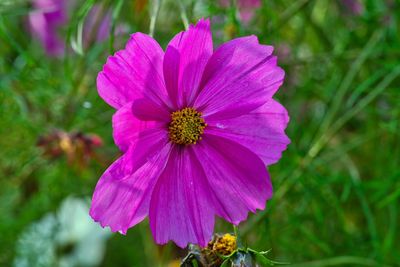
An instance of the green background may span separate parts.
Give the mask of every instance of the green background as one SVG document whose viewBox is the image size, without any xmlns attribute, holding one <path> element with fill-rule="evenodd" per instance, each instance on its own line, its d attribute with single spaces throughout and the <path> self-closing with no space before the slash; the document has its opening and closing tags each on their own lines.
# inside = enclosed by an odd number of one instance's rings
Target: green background
<svg viewBox="0 0 400 267">
<path fill-rule="evenodd" d="M 60 259 L 79 249 L 77 239 L 60 245 L 56 237 L 65 225 L 55 222 L 54 229 L 47 233 L 46 216 L 59 214 L 61 202 L 68 197 L 89 201 L 97 180 L 108 165 L 118 157 L 119 153 L 112 139 L 111 118 L 114 110 L 102 101 L 96 92 L 96 76 L 109 55 L 123 46 L 131 33 L 138 31 L 148 33 L 151 15 L 156 19 L 154 36 L 163 48 L 176 33 L 184 29 L 185 17 L 192 23 L 201 17 L 211 17 L 215 46 L 235 37 L 256 34 L 262 43 L 273 45 L 279 58 L 278 63 L 286 72 L 285 83 L 275 96 L 288 110 L 291 118 L 287 132 L 292 142 L 280 161 L 269 168 L 275 193 L 266 210 L 251 216 L 238 228 L 245 243 L 257 250 L 271 249 L 270 258 L 290 262 L 297 266 L 400 266 L 399 203 L 400 199 L 400 6 L 397 0 L 361 0 L 362 12 L 356 15 L 339 0 L 264 0 L 250 23 L 242 23 L 236 6 L 222 8 L 214 1 L 163 1 L 158 14 L 154 12 L 154 1 L 100 1 L 113 12 L 113 25 L 124 25 L 128 32 L 74 51 L 70 45 L 77 34 L 77 28 L 96 1 L 81 1 L 62 33 L 69 48 L 64 58 L 49 58 L 27 28 L 27 15 L 32 9 L 27 1 L 0 0 L 0 266 L 19 266 L 20 259 L 29 259 L 29 266 L 60 266 Z M 112 234 L 103 240 L 105 248 L 98 258 L 101 266 L 177 266 L 176 260 L 186 253 L 171 244 L 161 247 L 154 244 L 146 221 L 128 231 L 128 235 Z M 48 135 L 56 129 L 70 133 L 97 134 L 103 141 L 103 145 L 92 149 L 91 153 L 82 155 L 75 151 L 70 161 L 64 151 L 58 157 L 46 154 L 44 148 L 37 146 L 39 137 Z M 230 232 L 232 227 L 218 220 L 215 231 Z M 44 251 L 50 252 L 48 260 L 38 261 L 47 255 Z M 87 266 L 81 263 L 72 266 Z"/>
</svg>

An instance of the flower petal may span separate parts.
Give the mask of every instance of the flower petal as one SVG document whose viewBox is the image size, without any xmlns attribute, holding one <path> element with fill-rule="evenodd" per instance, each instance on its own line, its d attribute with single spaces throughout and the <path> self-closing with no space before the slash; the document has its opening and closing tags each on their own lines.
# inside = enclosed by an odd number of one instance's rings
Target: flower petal
<svg viewBox="0 0 400 267">
<path fill-rule="evenodd" d="M 289 121 L 289 117 L 285 108 L 275 100 L 271 99 L 267 103 L 248 114 L 229 119 L 220 119 L 216 117 L 213 119 L 207 119 L 207 126 L 206 131 L 213 134 L 224 137 L 243 145 L 259 156 L 263 160 L 265 165 L 269 165 L 277 162 L 280 158 L 282 153 L 290 142 L 290 139 L 286 136 L 284 131 Z"/>
<path fill-rule="evenodd" d="M 228 117 L 232 117 L 247 113 L 265 103 L 278 89 L 283 82 L 284 75 L 284 71 L 276 65 L 278 59 L 272 55 L 273 48 L 270 46 L 260 45 L 256 36 L 250 36 L 232 40 L 224 44 L 217 49 L 208 62 L 200 86 L 201 90 L 193 106 L 202 112 L 204 116 L 210 116 L 217 113 L 220 117 L 223 114 Z"/>
<path fill-rule="evenodd" d="M 165 244 L 171 239 L 179 246 L 183 248 L 189 243 L 194 243 L 204 247 L 211 240 L 214 224 L 214 213 L 209 201 L 209 186 L 205 178 L 204 173 L 191 147 L 184 148 L 176 146 L 172 152 L 168 164 L 154 189 L 151 199 L 149 219 L 154 238 L 158 244 Z"/>
<path fill-rule="evenodd" d="M 163 67 L 165 80 L 168 93 L 176 109 L 180 109 L 191 104 L 198 92 L 200 80 L 206 65 L 213 52 L 213 46 L 209 20 L 205 20 L 201 19 L 195 26 L 191 25 L 189 30 L 180 33 L 175 36 L 168 45 L 165 54 L 164 63 Z"/>
<path fill-rule="evenodd" d="M 65 1 L 36 1 L 38 0 L 32 2 L 33 7 L 33 11 L 29 15 L 29 21 L 32 33 L 34 37 L 39 39 L 46 51 L 48 55 L 53 56 L 59 56 L 63 55 L 65 47 L 63 39 L 59 35 L 58 31 L 63 25 L 67 23 L 67 17 L 66 10 Z"/>
<path fill-rule="evenodd" d="M 171 147 L 168 141 L 166 134 L 162 132 L 146 135 L 136 144 L 131 146 L 127 152 L 107 169 L 98 182 L 93 197 L 90 212 L 91 217 L 103 227 L 109 226 L 113 232 L 118 231 L 125 234 L 128 229 L 143 220 L 148 214 L 151 193 L 158 178 L 162 172 L 167 162 Z"/>
<path fill-rule="evenodd" d="M 141 120 L 142 113 L 150 114 L 149 107 L 141 105 L 141 102 L 138 103 L 134 102 L 130 102 L 126 104 L 118 110 L 116 112 L 113 116 L 112 122 L 113 128 L 113 134 L 114 140 L 117 146 L 124 152 L 128 150 L 129 146 L 139 141 L 142 136 L 156 131 L 160 131 L 164 128 L 166 128 L 166 122 L 158 121 L 157 122 L 157 118 L 150 118 L 153 120 Z M 156 115 L 160 115 L 161 113 L 155 112 Z"/>
<path fill-rule="evenodd" d="M 249 211 L 255 212 L 258 209 L 264 209 L 266 200 L 272 197 L 272 187 L 269 175 L 262 161 L 259 157 L 243 146 L 227 139 L 209 134 L 204 134 L 202 141 L 198 142 L 194 151 L 201 164 L 211 189 L 208 198 L 214 202 L 210 208 L 214 210 L 217 215 L 234 224 L 239 224 L 239 222 L 245 220 Z"/>
<path fill-rule="evenodd" d="M 134 33 L 131 37 L 124 49 L 117 52 L 114 56 L 110 56 L 97 78 L 98 93 L 108 104 L 117 109 L 129 102 L 143 98 L 147 98 L 168 111 L 168 104 L 167 97 L 162 70 L 162 63 L 164 52 L 157 42 L 149 36 L 141 33 Z"/>
</svg>

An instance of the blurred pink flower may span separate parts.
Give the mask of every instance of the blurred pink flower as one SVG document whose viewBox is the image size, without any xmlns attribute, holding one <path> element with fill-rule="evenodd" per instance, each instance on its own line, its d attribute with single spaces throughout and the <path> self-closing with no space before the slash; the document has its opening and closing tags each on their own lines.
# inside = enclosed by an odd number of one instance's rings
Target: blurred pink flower
<svg viewBox="0 0 400 267">
<path fill-rule="evenodd" d="M 292 50 L 289 44 L 284 42 L 280 42 L 276 47 L 276 53 L 278 57 L 279 57 L 281 62 L 286 63 L 287 63 L 290 61 L 292 54 Z"/>
<path fill-rule="evenodd" d="M 40 136 L 37 143 L 38 146 L 43 148 L 44 154 L 45 155 L 52 159 L 55 159 L 63 155 L 67 155 L 68 164 L 80 166 L 82 169 L 88 165 L 91 159 L 97 159 L 98 157 L 95 149 L 103 145 L 103 141 L 98 135 L 94 134 L 89 134 L 81 132 L 66 132 L 58 129 L 48 133 Z"/>
<path fill-rule="evenodd" d="M 239 11 L 240 18 L 243 23 L 248 23 L 252 20 L 257 9 L 257 8 L 261 7 L 261 0 L 237 0 L 237 3 Z M 220 5 L 223 7 L 229 7 L 231 1 L 229 0 L 219 0 Z"/>
<path fill-rule="evenodd" d="M 40 41 L 47 54 L 51 56 L 59 56 L 63 55 L 65 48 L 65 38 L 62 37 L 61 30 L 68 22 L 70 18 L 69 14 L 76 5 L 76 1 L 60 0 L 32 0 L 33 4 L 33 10 L 29 15 L 29 19 L 32 35 Z M 86 19 L 84 27 L 83 38 L 85 47 L 89 43 L 92 32 L 98 26 L 95 40 L 100 42 L 105 40 L 109 36 L 111 24 L 111 16 L 110 12 L 103 13 L 101 10 L 101 6 L 95 5 L 90 11 Z M 99 25 L 95 25 L 97 21 L 101 21 Z"/>
<path fill-rule="evenodd" d="M 234 39 L 223 44 L 214 52 L 209 20 L 201 19 L 195 26 L 191 25 L 189 29 L 176 35 L 169 43 L 165 52 L 154 39 L 144 33 L 134 33 L 125 48 L 109 58 L 97 78 L 98 93 L 106 102 L 117 110 L 112 119 L 114 141 L 124 154 L 107 169 L 98 182 L 93 196 L 90 213 L 94 220 L 122 234 L 148 216 L 155 241 L 161 245 L 172 239 L 178 246 L 184 247 L 191 242 L 205 247 L 212 237 L 216 215 L 236 225 L 247 218 L 249 211 L 264 210 L 266 202 L 272 195 L 272 186 L 266 166 L 277 162 L 290 141 L 284 132 L 289 119 L 286 109 L 272 98 L 283 82 L 284 72 L 277 64 L 277 57 L 272 55 L 273 47 L 259 44 L 256 35 Z"/>
<path fill-rule="evenodd" d="M 342 0 L 342 3 L 349 12 L 354 15 L 361 15 L 363 11 L 364 7 L 360 0 Z"/>
<path fill-rule="evenodd" d="M 88 15 L 85 22 L 83 35 L 84 35 L 85 42 L 88 43 L 90 38 L 91 32 L 98 27 L 97 32 L 95 36 L 95 40 L 99 42 L 101 42 L 105 40 L 109 37 L 111 28 L 111 12 L 107 12 L 103 13 L 102 8 L 100 5 L 97 5 L 93 6 Z M 100 22 L 98 26 L 95 23 Z"/>
<path fill-rule="evenodd" d="M 58 56 L 62 54 L 64 50 L 64 41 L 59 34 L 58 30 L 67 22 L 66 2 L 62 0 L 33 0 L 33 11 L 29 15 L 29 20 L 31 28 L 32 33 L 42 44 L 48 54 L 52 56 Z"/>
</svg>

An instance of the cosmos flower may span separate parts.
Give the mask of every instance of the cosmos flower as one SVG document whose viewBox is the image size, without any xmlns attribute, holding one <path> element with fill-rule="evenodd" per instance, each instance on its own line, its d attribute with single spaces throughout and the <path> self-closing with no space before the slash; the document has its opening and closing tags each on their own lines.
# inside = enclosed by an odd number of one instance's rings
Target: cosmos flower
<svg viewBox="0 0 400 267">
<path fill-rule="evenodd" d="M 172 239 L 178 246 L 184 247 L 190 242 L 205 247 L 212 236 L 216 215 L 236 225 L 247 218 L 249 212 L 265 209 L 266 200 L 272 197 L 272 187 L 269 175 L 265 166 L 277 162 L 290 141 L 284 132 L 289 119 L 285 108 L 272 98 L 283 82 L 285 72 L 277 66 L 277 58 L 272 55 L 273 47 L 259 44 L 257 37 L 251 36 L 234 39 L 223 44 L 214 51 L 209 21 L 201 19 L 195 26 L 191 25 L 189 29 L 176 35 L 167 46 L 165 53 L 157 42 L 146 34 L 136 33 L 132 35 L 125 48 L 109 58 L 97 78 L 98 93 L 106 102 L 117 110 L 112 119 L 114 141 L 124 154 L 108 168 L 97 183 L 93 197 L 90 213 L 93 219 L 102 225 L 125 234 L 127 230 L 148 216 L 154 240 L 161 245 Z"/>
<path fill-rule="evenodd" d="M 29 15 L 29 22 L 31 30 L 33 36 L 38 39 L 49 56 L 59 56 L 63 55 L 65 48 L 65 41 L 61 34 L 61 29 L 68 23 L 70 11 L 76 7 L 76 1 L 58 0 L 32 0 L 33 10 Z M 83 35 L 84 45 L 87 45 L 90 41 L 93 30 L 96 29 L 96 33 L 95 40 L 99 42 L 103 41 L 108 38 L 111 26 L 111 13 L 109 12 L 103 13 L 100 5 L 94 5 L 87 16 L 84 26 Z M 101 22 L 97 26 L 97 21 Z"/>
</svg>

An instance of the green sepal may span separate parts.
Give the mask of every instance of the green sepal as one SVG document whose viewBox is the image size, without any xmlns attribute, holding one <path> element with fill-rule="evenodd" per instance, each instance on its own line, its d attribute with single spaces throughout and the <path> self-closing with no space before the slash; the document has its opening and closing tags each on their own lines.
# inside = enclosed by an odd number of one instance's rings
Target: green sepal
<svg viewBox="0 0 400 267">
<path fill-rule="evenodd" d="M 265 267 L 267 266 L 282 265 L 286 265 L 291 263 L 285 262 L 280 262 L 271 260 L 266 257 L 266 255 L 272 250 L 264 251 L 259 252 L 250 248 L 247 248 L 248 252 L 252 254 L 257 263 L 258 263 Z"/>
<path fill-rule="evenodd" d="M 258 253 L 265 256 L 266 255 L 270 253 L 272 249 L 270 249 L 266 251 L 259 251 L 259 252 L 254 250 L 250 248 L 247 249 L 247 250 L 252 253 Z"/>
<path fill-rule="evenodd" d="M 228 258 L 226 258 L 220 266 L 221 267 L 229 267 L 229 263 L 232 261 Z"/>
<path fill-rule="evenodd" d="M 219 258 L 220 256 L 220 258 L 225 260 L 228 259 L 232 258 L 235 254 L 236 252 L 237 254 L 238 249 L 234 250 L 231 254 L 227 255 L 223 255 L 218 253 L 216 253 Z"/>
</svg>

